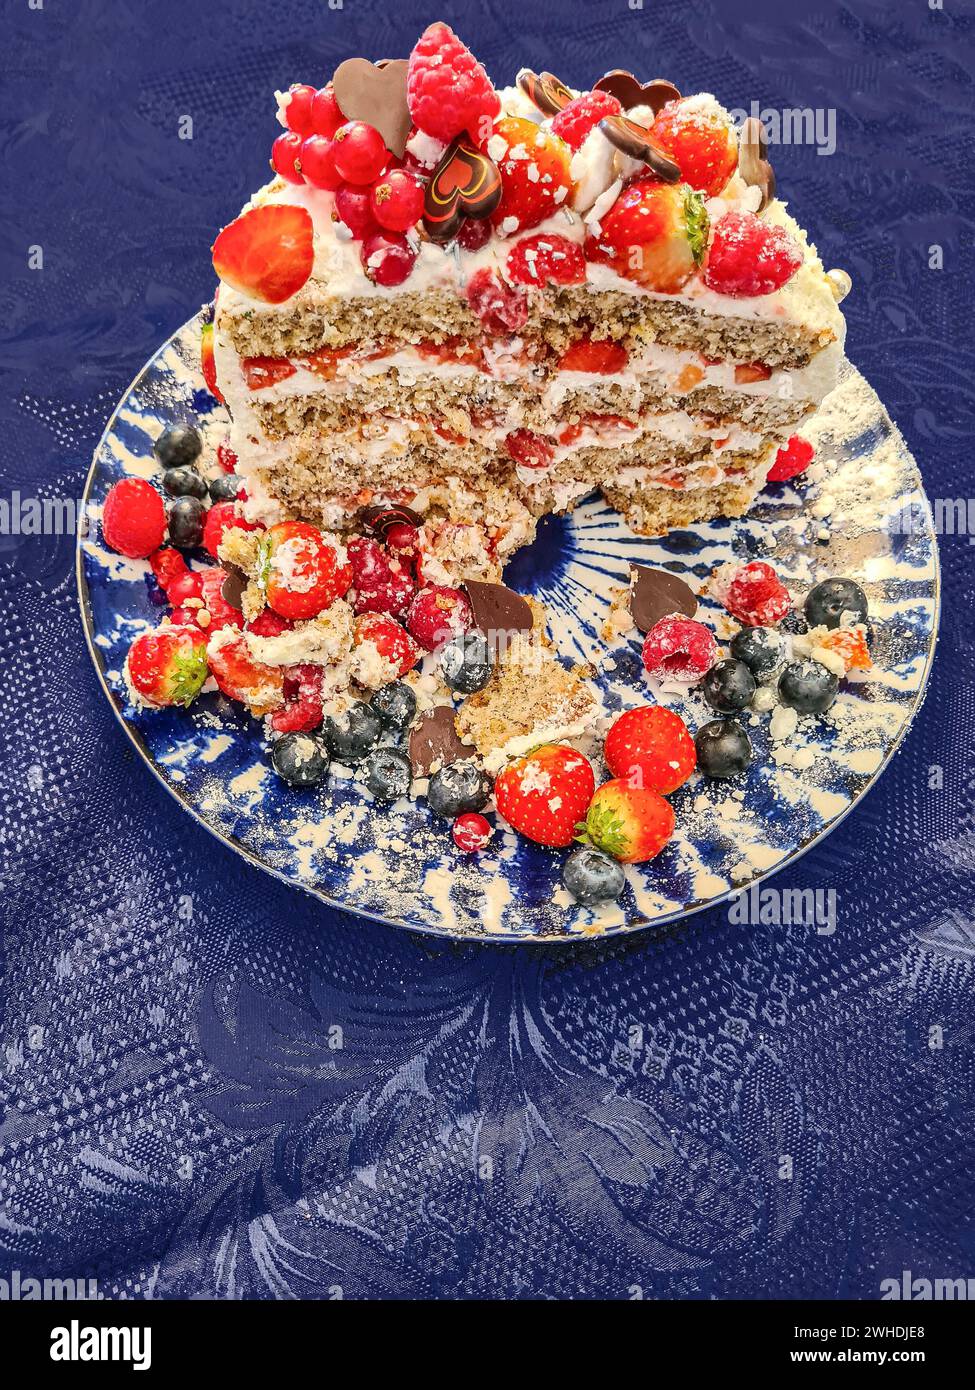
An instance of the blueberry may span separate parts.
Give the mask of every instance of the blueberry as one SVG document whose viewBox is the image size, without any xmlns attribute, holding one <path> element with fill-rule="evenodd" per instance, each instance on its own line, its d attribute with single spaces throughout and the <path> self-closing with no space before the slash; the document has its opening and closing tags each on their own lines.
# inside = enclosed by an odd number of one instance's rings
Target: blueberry
<svg viewBox="0 0 975 1390">
<path fill-rule="evenodd" d="M 190 496 L 202 499 L 206 497 L 208 491 L 206 482 L 196 469 L 189 466 L 168 468 L 163 475 L 163 488 L 169 494 L 176 497 Z"/>
<path fill-rule="evenodd" d="M 698 766 L 705 776 L 718 779 L 735 777 L 746 769 L 753 756 L 749 737 L 734 719 L 724 719 L 710 722 L 697 731 L 695 738 Z"/>
<path fill-rule="evenodd" d="M 768 674 L 781 664 L 784 655 L 783 644 L 780 634 L 774 628 L 756 627 L 744 627 L 736 634 L 730 645 L 730 650 L 733 657 L 743 662 L 756 677 Z"/>
<path fill-rule="evenodd" d="M 194 548 L 202 544 L 206 510 L 202 501 L 196 497 L 179 497 L 168 509 L 169 536 L 173 545 L 180 548 Z"/>
<path fill-rule="evenodd" d="M 711 668 L 703 679 L 701 688 L 708 703 L 719 713 L 730 714 L 746 708 L 751 702 L 756 690 L 756 680 L 743 661 L 730 658 L 719 661 Z"/>
<path fill-rule="evenodd" d="M 215 503 L 225 501 L 235 501 L 241 484 L 241 479 L 235 474 L 222 474 L 210 482 L 208 489 L 211 500 Z"/>
<path fill-rule="evenodd" d="M 271 759 L 274 770 L 288 784 L 298 787 L 308 787 L 321 782 L 327 774 L 329 767 L 328 751 L 320 737 L 306 732 L 285 733 L 273 743 L 271 751 Z"/>
<path fill-rule="evenodd" d="M 566 860 L 562 872 L 562 880 L 564 885 L 577 901 L 586 906 L 617 899 L 625 886 L 625 875 L 621 865 L 609 855 L 591 845 L 576 848 Z"/>
<path fill-rule="evenodd" d="M 844 624 L 844 614 L 850 614 L 848 623 L 865 623 L 867 619 L 868 603 L 865 593 L 855 581 L 843 578 L 833 578 L 818 583 L 808 594 L 804 603 L 805 615 L 812 627 L 823 626 L 834 630 Z"/>
<path fill-rule="evenodd" d="M 406 754 L 394 748 L 381 747 L 368 754 L 364 764 L 363 783 L 379 803 L 390 803 L 409 794 L 412 777 L 412 769 L 410 761 Z"/>
<path fill-rule="evenodd" d="M 199 431 L 192 425 L 177 424 L 166 427 L 154 442 L 153 450 L 160 463 L 166 468 L 179 467 L 192 464 L 200 455 L 202 448 L 202 440 Z"/>
<path fill-rule="evenodd" d="M 808 660 L 801 662 L 793 662 L 786 666 L 779 679 L 778 691 L 781 702 L 803 714 L 825 712 L 835 700 L 839 684 L 838 677 L 826 667 L 817 661 Z"/>
<path fill-rule="evenodd" d="M 372 696 L 370 704 L 384 724 L 389 728 L 399 731 L 405 730 L 412 723 L 417 707 L 417 700 L 414 691 L 403 682 L 394 682 L 376 691 Z"/>
<path fill-rule="evenodd" d="M 486 805 L 491 789 L 491 783 L 485 772 L 470 760 L 463 760 L 444 767 L 430 778 L 427 797 L 431 809 L 438 814 L 452 820 L 463 813 L 479 811 Z"/>
<path fill-rule="evenodd" d="M 456 636 L 443 647 L 440 658 L 441 673 L 447 686 L 457 693 L 470 694 L 480 690 L 488 683 L 492 670 L 492 660 L 486 639 L 481 632 L 471 631 Z"/>
<path fill-rule="evenodd" d="M 370 705 L 358 700 L 339 716 L 326 716 L 323 725 L 323 733 L 332 756 L 346 764 L 359 763 L 376 746 L 383 731 L 382 722 L 377 712 Z"/>
</svg>

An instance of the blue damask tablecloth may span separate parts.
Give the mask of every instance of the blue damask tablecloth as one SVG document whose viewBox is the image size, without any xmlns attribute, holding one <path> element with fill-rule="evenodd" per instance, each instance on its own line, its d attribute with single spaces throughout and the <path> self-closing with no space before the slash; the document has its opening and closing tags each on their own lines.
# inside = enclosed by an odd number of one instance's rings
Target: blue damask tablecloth
<svg viewBox="0 0 975 1390">
<path fill-rule="evenodd" d="M 105 1296 L 628 1298 L 632 1296 L 877 1298 L 884 1278 L 975 1275 L 975 1107 L 972 556 L 967 534 L 942 537 L 945 611 L 931 691 L 913 732 L 883 780 L 829 840 L 781 875 L 780 886 L 837 890 L 838 930 L 730 924 L 725 909 L 627 940 L 555 949 L 453 947 L 332 912 L 238 860 L 185 816 L 133 756 L 100 692 L 83 643 L 68 536 L 18 537 L 0 533 L 4 718 L 0 783 L 3 935 L 0 1040 L 0 1274 L 94 1278 Z M 786 6 L 771 0 L 481 0 L 477 3 L 362 0 L 77 0 L 70 6 L 24 2 L 6 9 L 0 146 L 5 176 L 0 333 L 2 496 L 77 497 L 104 420 L 145 358 L 212 293 L 209 243 L 265 173 L 275 85 L 322 80 L 345 55 L 403 55 L 428 20 L 452 21 L 495 75 L 545 66 L 578 86 L 620 64 L 749 106 L 835 112 L 835 154 L 805 144 L 772 150 L 782 186 L 829 263 L 851 270 L 849 354 L 880 393 L 922 465 L 932 497 L 968 499 L 971 428 L 973 18 L 967 5 L 854 0 Z"/>
</svg>

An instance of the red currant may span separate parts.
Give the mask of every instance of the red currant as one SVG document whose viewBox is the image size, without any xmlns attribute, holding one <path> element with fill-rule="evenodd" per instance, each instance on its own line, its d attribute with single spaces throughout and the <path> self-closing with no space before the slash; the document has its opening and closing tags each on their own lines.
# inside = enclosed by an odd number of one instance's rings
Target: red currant
<svg viewBox="0 0 975 1390">
<path fill-rule="evenodd" d="M 489 219 L 472 219 L 468 218 L 462 225 L 457 239 L 461 247 L 472 252 L 482 248 L 490 239 L 492 231 L 492 226 Z"/>
<path fill-rule="evenodd" d="M 381 136 L 376 129 L 362 121 L 350 121 L 339 127 L 333 137 L 336 143 L 335 166 L 342 179 L 353 184 L 363 185 L 372 184 L 384 171 L 388 158 L 388 152 Z"/>
<path fill-rule="evenodd" d="M 334 215 L 349 228 L 355 238 L 360 239 L 376 231 L 376 223 L 372 210 L 369 190 L 344 182 L 336 191 Z"/>
<path fill-rule="evenodd" d="M 184 604 L 188 598 L 203 598 L 203 579 L 200 573 L 187 570 L 170 584 L 166 591 L 167 597 L 173 606 L 178 607 Z"/>
<path fill-rule="evenodd" d="M 272 144 L 271 162 L 275 172 L 288 181 L 295 184 L 304 184 L 304 177 L 300 169 L 295 167 L 301 153 L 303 141 L 299 134 L 290 131 L 280 135 Z"/>
<path fill-rule="evenodd" d="M 288 129 L 301 135 L 309 134 L 312 129 L 312 104 L 316 94 L 314 88 L 305 84 L 293 84 L 289 90 L 288 97 L 283 114 Z"/>
<path fill-rule="evenodd" d="M 302 143 L 299 161 L 302 175 L 315 187 L 334 191 L 342 183 L 334 164 L 334 142 L 326 137 L 319 135 L 313 135 L 306 138 Z"/>
<path fill-rule="evenodd" d="M 410 247 L 402 234 L 390 233 L 375 233 L 365 240 L 361 249 L 360 256 L 364 272 L 369 279 L 381 286 L 394 286 L 403 283 L 410 274 L 416 259 L 416 253 Z"/>
<path fill-rule="evenodd" d="M 391 169 L 372 187 L 370 196 L 372 211 L 375 221 L 385 229 L 398 232 L 406 231 L 417 223 L 422 215 L 424 202 L 424 190 L 414 177 L 400 169 Z"/>
<path fill-rule="evenodd" d="M 311 129 L 313 133 L 329 137 L 333 136 L 338 127 L 345 122 L 345 118 L 335 98 L 331 83 L 316 93 L 312 104 L 311 117 Z"/>
<path fill-rule="evenodd" d="M 485 817 L 477 813 L 464 813 L 456 819 L 452 828 L 452 835 L 454 842 L 459 849 L 468 853 L 475 853 L 482 849 L 489 843 L 492 833 L 490 824 Z"/>
<path fill-rule="evenodd" d="M 412 524 L 405 522 L 397 522 L 388 528 L 384 538 L 387 548 L 401 558 L 410 559 L 417 555 L 419 550 L 419 532 Z"/>
</svg>

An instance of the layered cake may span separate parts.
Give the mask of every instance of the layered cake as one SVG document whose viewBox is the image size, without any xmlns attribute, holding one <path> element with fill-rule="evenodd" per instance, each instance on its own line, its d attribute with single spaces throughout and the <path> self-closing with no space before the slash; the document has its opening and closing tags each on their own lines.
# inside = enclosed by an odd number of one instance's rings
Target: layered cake
<svg viewBox="0 0 975 1390">
<path fill-rule="evenodd" d="M 845 274 L 825 272 L 814 248 L 778 199 L 760 122 L 736 129 L 728 112 L 710 94 L 683 96 L 669 83 L 612 71 L 578 93 L 549 73 L 520 72 L 514 86 L 496 90 L 480 65 L 444 24 L 433 24 L 407 60 L 342 62 L 327 86 L 280 92 L 272 177 L 214 244 L 218 275 L 211 370 L 233 417 L 232 444 L 247 491 L 246 515 L 267 523 L 293 516 L 335 531 L 355 529 L 363 505 L 406 505 L 421 524 L 425 552 L 456 577 L 494 577 L 514 550 L 532 539 L 537 519 L 599 489 L 635 530 L 647 534 L 746 511 L 765 481 L 777 449 L 832 388 L 843 349 Z"/>
</svg>

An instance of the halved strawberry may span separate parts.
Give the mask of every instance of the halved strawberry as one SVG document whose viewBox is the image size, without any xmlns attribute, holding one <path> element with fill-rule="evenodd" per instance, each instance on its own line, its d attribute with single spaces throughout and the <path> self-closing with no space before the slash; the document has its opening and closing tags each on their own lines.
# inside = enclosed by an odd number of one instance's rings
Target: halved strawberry
<svg viewBox="0 0 975 1390">
<path fill-rule="evenodd" d="M 562 356 L 560 363 L 560 370 L 599 374 L 615 374 L 624 371 L 628 362 L 628 354 L 625 348 L 608 340 L 591 341 L 580 340 L 570 346 Z"/>
<path fill-rule="evenodd" d="M 167 624 L 152 632 L 143 634 L 136 638 L 126 658 L 126 669 L 131 686 L 149 703 L 158 706 L 189 705 L 205 683 L 208 673 L 206 634 L 196 627 Z"/>
<path fill-rule="evenodd" d="M 352 582 L 353 572 L 345 551 L 310 524 L 289 520 L 272 526 L 262 538 L 260 556 L 261 579 L 269 606 L 282 616 L 294 620 L 314 617 L 347 592 Z"/>
<path fill-rule="evenodd" d="M 566 143 L 527 118 L 503 117 L 496 124 L 489 144 L 493 149 L 496 138 L 505 143 L 504 154 L 494 155 L 502 177 L 502 198 L 491 217 L 492 224 L 506 235 L 533 227 L 552 215 L 566 201 L 571 185 L 570 164 L 572 151 Z"/>
<path fill-rule="evenodd" d="M 591 261 L 610 265 L 620 276 L 662 293 L 677 293 L 701 264 L 707 247 L 709 223 L 702 196 L 685 184 L 662 184 L 651 178 L 641 178 L 627 186 L 608 213 L 603 216 L 598 234 L 590 233 L 585 244 L 586 257 Z"/>
<path fill-rule="evenodd" d="M 212 322 L 202 324 L 201 335 L 201 367 L 205 382 L 210 392 L 219 402 L 224 403 L 224 398 L 218 387 L 217 380 L 213 341 L 214 335 L 214 326 Z"/>
<path fill-rule="evenodd" d="M 582 754 L 570 746 L 553 744 L 542 746 L 508 764 L 499 775 L 495 784 L 495 800 L 498 811 L 518 832 L 537 843 L 552 847 L 562 847 L 570 844 L 591 800 L 595 783 L 592 766 Z"/>
<path fill-rule="evenodd" d="M 263 204 L 244 213 L 220 232 L 213 246 L 213 265 L 220 279 L 250 298 L 269 303 L 282 303 L 298 292 L 310 276 L 314 257 L 312 219 L 305 208 L 281 204 Z"/>
<path fill-rule="evenodd" d="M 242 358 L 240 364 L 248 388 L 252 391 L 264 389 L 271 386 L 296 374 L 296 367 L 286 358 L 259 356 L 258 357 Z"/>
<path fill-rule="evenodd" d="M 675 819 L 672 807 L 660 794 L 647 788 L 634 786 L 627 780 L 616 778 L 604 784 L 595 792 L 586 816 L 583 838 L 624 863 L 644 862 L 655 857 L 664 847 L 673 834 Z"/>
<path fill-rule="evenodd" d="M 416 665 L 420 657 L 420 650 L 407 631 L 390 616 L 384 613 L 368 612 L 356 618 L 353 631 L 352 668 L 355 678 L 368 689 L 378 688 L 404 675 Z"/>
<path fill-rule="evenodd" d="M 207 651 L 210 669 L 219 688 L 227 696 L 248 706 L 253 714 L 261 717 L 284 704 L 284 676 L 281 668 L 258 662 L 251 656 L 243 633 L 224 640 L 224 634 L 230 629 L 223 629 L 210 640 Z"/>
</svg>

